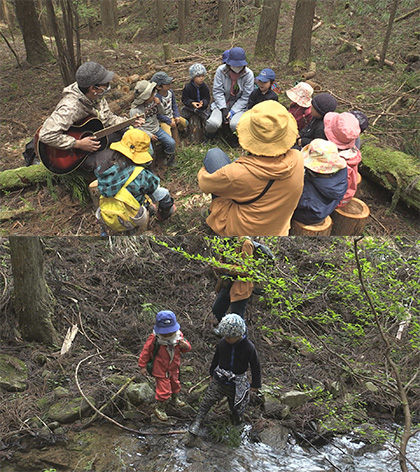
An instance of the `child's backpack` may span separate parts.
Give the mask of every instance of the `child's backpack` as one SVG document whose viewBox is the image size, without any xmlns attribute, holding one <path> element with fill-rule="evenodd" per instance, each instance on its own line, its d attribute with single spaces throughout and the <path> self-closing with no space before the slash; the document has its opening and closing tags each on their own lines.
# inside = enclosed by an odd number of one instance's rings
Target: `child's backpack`
<svg viewBox="0 0 420 472">
<path fill-rule="evenodd" d="M 100 218 L 110 229 L 117 231 L 124 231 L 131 230 L 147 222 L 148 213 L 146 209 L 140 206 L 140 204 L 130 192 L 126 188 L 144 169 L 140 166 L 136 166 L 124 185 L 114 197 L 105 197 L 101 195 L 99 201 Z"/>
<path fill-rule="evenodd" d="M 157 337 L 155 337 L 153 348 L 152 355 L 149 361 L 147 362 L 146 369 L 149 374 L 152 375 L 154 360 L 160 348 L 160 344 L 158 342 Z"/>
</svg>

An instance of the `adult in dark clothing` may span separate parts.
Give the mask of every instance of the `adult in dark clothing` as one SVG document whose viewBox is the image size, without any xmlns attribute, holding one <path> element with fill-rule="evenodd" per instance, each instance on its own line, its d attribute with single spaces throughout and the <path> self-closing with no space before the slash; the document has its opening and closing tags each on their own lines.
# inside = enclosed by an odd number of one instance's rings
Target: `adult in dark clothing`
<svg viewBox="0 0 420 472">
<path fill-rule="evenodd" d="M 304 187 L 302 195 L 293 216 L 294 219 L 304 224 L 314 224 L 321 223 L 326 217 L 330 215 L 341 201 L 347 190 L 347 164 L 344 158 L 340 157 L 339 152 L 336 145 L 332 142 L 320 139 L 315 139 L 302 150 L 305 168 L 304 183 Z"/>
<path fill-rule="evenodd" d="M 327 140 L 324 130 L 324 124 L 323 119 L 326 113 L 335 111 L 337 104 L 336 99 L 331 95 L 327 93 L 323 93 L 312 98 L 311 107 L 311 114 L 313 118 L 309 124 L 299 132 L 299 137 L 297 141 L 298 148 L 301 149 L 313 140 L 317 138 Z"/>
<path fill-rule="evenodd" d="M 273 70 L 267 68 L 262 70 L 255 80 L 258 87 L 251 94 L 248 101 L 248 109 L 250 109 L 254 106 L 259 103 L 267 100 L 271 100 L 278 101 L 278 96 L 271 88 L 275 80 L 275 74 Z"/>
<path fill-rule="evenodd" d="M 189 428 L 189 433 L 198 436 L 201 424 L 210 409 L 223 398 L 227 397 L 234 424 L 239 424 L 246 407 L 249 402 L 249 391 L 258 391 L 261 386 L 261 369 L 258 354 L 253 344 L 246 336 L 246 325 L 243 319 L 238 314 L 227 314 L 219 324 L 219 331 L 224 337 L 218 344 L 210 367 L 211 383 L 199 407 L 199 411 L 196 418 Z M 249 385 L 246 372 L 250 366 L 251 370 L 252 380 Z"/>
</svg>

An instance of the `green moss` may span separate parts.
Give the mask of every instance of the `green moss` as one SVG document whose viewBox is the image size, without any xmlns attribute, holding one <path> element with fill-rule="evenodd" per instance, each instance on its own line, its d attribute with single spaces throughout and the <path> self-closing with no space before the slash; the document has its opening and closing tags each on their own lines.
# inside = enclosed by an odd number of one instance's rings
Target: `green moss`
<svg viewBox="0 0 420 472">
<path fill-rule="evenodd" d="M 409 155 L 402 152 L 385 149 L 373 144 L 365 144 L 362 150 L 362 162 L 384 187 L 394 193 L 392 201 L 391 209 L 392 211 L 401 197 L 407 204 L 415 206 L 418 205 L 418 197 L 420 193 L 420 160 L 414 156 Z"/>
</svg>

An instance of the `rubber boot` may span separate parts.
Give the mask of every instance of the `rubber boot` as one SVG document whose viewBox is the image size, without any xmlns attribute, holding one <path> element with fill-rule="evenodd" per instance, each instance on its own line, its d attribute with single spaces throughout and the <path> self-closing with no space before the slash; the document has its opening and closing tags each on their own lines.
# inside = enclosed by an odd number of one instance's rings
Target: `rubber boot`
<svg viewBox="0 0 420 472">
<path fill-rule="evenodd" d="M 174 204 L 174 200 L 170 197 L 164 199 L 159 202 L 159 207 L 156 216 L 159 221 L 162 221 L 167 219 L 175 212 L 176 208 Z"/>
<path fill-rule="evenodd" d="M 154 412 L 157 418 L 161 421 L 167 421 L 168 419 L 166 412 L 167 401 L 157 401 L 157 403 Z"/>
<path fill-rule="evenodd" d="M 185 406 L 185 402 L 179 399 L 178 394 L 172 394 L 172 398 L 171 396 L 172 402 L 176 407 L 180 407 L 181 408 Z"/>
<path fill-rule="evenodd" d="M 174 167 L 175 165 L 175 155 L 174 153 L 170 154 L 169 153 L 165 153 L 165 162 L 168 167 Z"/>
</svg>

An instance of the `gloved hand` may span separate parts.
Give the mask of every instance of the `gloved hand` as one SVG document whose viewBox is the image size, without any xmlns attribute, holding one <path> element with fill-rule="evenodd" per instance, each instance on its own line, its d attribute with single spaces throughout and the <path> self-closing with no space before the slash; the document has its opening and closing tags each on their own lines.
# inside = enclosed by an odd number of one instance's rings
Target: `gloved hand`
<svg viewBox="0 0 420 472">
<path fill-rule="evenodd" d="M 227 120 L 227 116 L 229 112 L 229 109 L 227 108 L 223 108 L 221 109 L 222 115 L 222 122 L 226 122 Z"/>
</svg>

